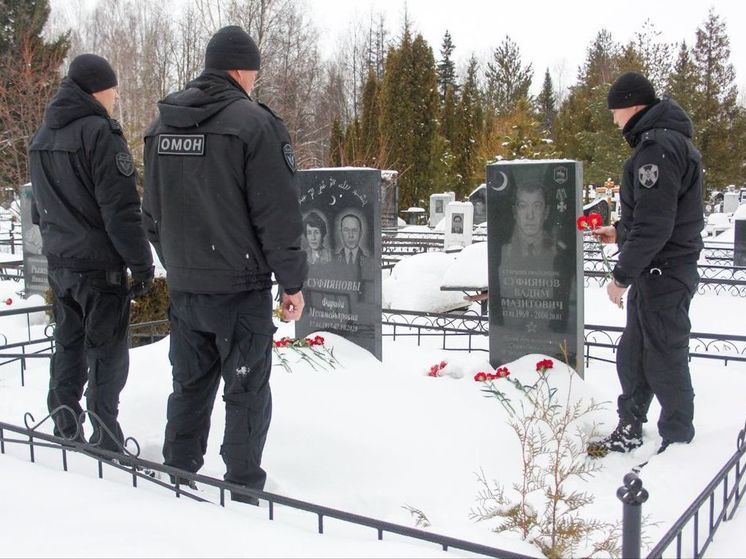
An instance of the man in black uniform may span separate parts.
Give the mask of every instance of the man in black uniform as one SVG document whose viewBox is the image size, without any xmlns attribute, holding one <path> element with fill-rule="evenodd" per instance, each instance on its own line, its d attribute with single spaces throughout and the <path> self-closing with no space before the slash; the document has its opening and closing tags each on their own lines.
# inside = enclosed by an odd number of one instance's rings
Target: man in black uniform
<svg viewBox="0 0 746 559">
<path fill-rule="evenodd" d="M 653 396 L 657 397 L 662 409 L 658 424 L 662 442 L 659 453 L 673 443 L 688 443 L 694 438 L 694 396 L 688 363 L 690 325 L 689 306 L 699 280 L 697 264 L 703 244 L 701 233 L 704 227 L 702 162 L 700 154 L 691 143 L 693 125 L 681 107 L 671 99 L 657 99 L 652 84 L 641 74 L 625 73 L 614 82 L 608 93 L 608 104 L 615 122 L 634 151 L 625 164 L 620 196 L 622 212 L 620 221 L 613 226 L 599 228 L 595 233 L 602 242 L 617 242 L 619 249 L 619 258 L 607 290 L 610 300 L 620 307 L 627 288 L 627 324 L 617 351 L 617 370 L 622 389 L 618 402 L 619 425 L 608 437 L 589 446 L 590 454 L 602 455 L 610 451 L 627 452 L 642 445 L 642 427 Z"/>
<path fill-rule="evenodd" d="M 30 149 L 30 161 L 34 206 L 34 222 L 39 225 L 49 267 L 48 280 L 54 295 L 55 349 L 50 368 L 49 411 L 64 405 L 81 414 L 80 400 L 87 380 L 87 409 L 94 415 L 91 442 L 107 450 L 118 451 L 123 440 L 122 430 L 117 422 L 119 395 L 126 382 L 129 364 L 127 341 L 130 295 L 139 296 L 149 291 L 153 280 L 152 254 L 143 230 L 133 162 L 119 124 L 110 118 L 116 98 L 116 75 L 107 61 L 95 55 L 85 54 L 74 59 L 56 95 L 47 108 L 43 124 L 34 137 Z M 55 435 L 71 438 L 76 434 L 76 419 L 64 411 L 55 415 Z M 126 267 L 131 270 L 134 282 L 128 293 Z M 100 430 L 99 419 L 105 428 Z"/>
<path fill-rule="evenodd" d="M 221 376 L 225 383 L 223 397 L 226 408 L 226 422 L 221 454 L 226 465 L 225 480 L 262 491 L 267 476 L 260 464 L 271 417 L 270 377 L 273 333 L 271 288 L 273 272 L 282 290 L 281 304 L 285 320 L 298 320 L 304 305 L 301 289 L 307 274 L 306 253 L 301 249 L 302 223 L 293 152 L 285 125 L 271 110 L 249 98 L 261 62 L 256 44 L 240 27 L 230 26 L 219 30 L 207 44 L 204 72 L 184 89 L 159 102 L 160 115 L 145 135 L 146 184 L 144 202 L 145 227 L 166 269 L 171 299 L 171 350 L 173 389 L 168 404 L 164 451 L 165 464 L 196 473 L 203 464 L 214 401 Z M 255 504 L 257 500 L 233 493 L 232 499 Z"/>
</svg>

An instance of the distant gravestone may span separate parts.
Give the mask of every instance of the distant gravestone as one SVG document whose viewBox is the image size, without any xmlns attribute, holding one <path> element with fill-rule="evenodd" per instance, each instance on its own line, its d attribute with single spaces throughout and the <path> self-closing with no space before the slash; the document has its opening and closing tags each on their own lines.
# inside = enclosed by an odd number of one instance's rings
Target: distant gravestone
<svg viewBox="0 0 746 559">
<path fill-rule="evenodd" d="M 396 228 L 398 225 L 398 172 L 391 170 L 383 170 L 381 173 L 381 226 L 384 228 Z"/>
<path fill-rule="evenodd" d="M 603 225 L 610 225 L 611 215 L 611 210 L 607 198 L 600 198 L 582 207 L 583 209 L 583 214 L 587 216 L 591 213 L 596 213 L 600 214 L 603 220 Z"/>
<path fill-rule="evenodd" d="M 302 319 L 296 322 L 296 335 L 300 337 L 320 330 L 335 333 L 370 351 L 377 359 L 382 359 L 381 302 L 381 172 L 374 169 L 345 168 L 341 169 L 315 169 L 298 172 L 301 211 L 303 218 L 303 247 L 306 252 L 309 265 L 309 275 L 303 291 L 306 305 Z"/>
<path fill-rule="evenodd" d="M 446 214 L 445 210 L 447 205 L 455 200 L 455 193 L 441 193 L 439 194 L 434 194 L 430 196 L 430 227 L 436 227 L 445 216 Z"/>
<path fill-rule="evenodd" d="M 740 202 L 740 197 L 739 193 L 735 192 L 725 192 L 723 199 L 723 213 L 734 213 L 738 209 Z"/>
<path fill-rule="evenodd" d="M 482 184 L 469 195 L 468 200 L 472 203 L 474 208 L 473 213 L 473 221 L 474 225 L 478 225 L 487 221 L 487 200 L 486 185 Z"/>
<path fill-rule="evenodd" d="M 42 251 L 42 239 L 39 227 L 32 222 L 32 214 L 33 195 L 31 183 L 21 186 L 21 221 L 23 241 L 23 271 L 26 296 L 33 294 L 44 295 L 49 287 L 47 274 L 48 268 L 47 260 Z"/>
<path fill-rule="evenodd" d="M 473 205 L 469 202 L 450 202 L 446 207 L 444 238 L 444 246 L 445 250 L 449 250 L 458 248 L 462 248 L 472 243 L 473 227 Z"/>
<path fill-rule="evenodd" d="M 746 205 L 741 205 L 734 216 L 734 266 L 746 267 Z"/>
<path fill-rule="evenodd" d="M 418 207 L 411 207 L 401 212 L 405 217 L 405 221 L 407 225 L 422 225 L 426 220 L 426 213 L 425 209 Z"/>
<path fill-rule="evenodd" d="M 545 354 L 562 361 L 566 359 L 582 376 L 583 320 L 583 298 L 582 237 L 576 229 L 576 217 L 581 214 L 582 168 L 579 162 L 564 160 L 546 161 L 507 161 L 487 166 L 490 358 L 494 367 L 532 353 Z"/>
</svg>

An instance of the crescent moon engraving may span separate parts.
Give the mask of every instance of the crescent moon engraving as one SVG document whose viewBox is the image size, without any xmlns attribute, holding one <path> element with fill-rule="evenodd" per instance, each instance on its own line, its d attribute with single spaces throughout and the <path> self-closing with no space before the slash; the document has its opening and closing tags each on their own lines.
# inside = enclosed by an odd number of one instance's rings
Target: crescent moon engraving
<svg viewBox="0 0 746 559">
<path fill-rule="evenodd" d="M 336 199 L 335 195 L 332 194 L 331 197 L 331 202 L 329 204 L 330 206 L 334 206 L 335 205 L 337 200 Z"/>
<path fill-rule="evenodd" d="M 491 186 L 491 187 L 494 191 L 499 192 L 504 191 L 508 184 L 508 179 L 507 175 L 503 172 L 499 172 L 502 181 L 500 185 L 501 186 Z"/>
</svg>

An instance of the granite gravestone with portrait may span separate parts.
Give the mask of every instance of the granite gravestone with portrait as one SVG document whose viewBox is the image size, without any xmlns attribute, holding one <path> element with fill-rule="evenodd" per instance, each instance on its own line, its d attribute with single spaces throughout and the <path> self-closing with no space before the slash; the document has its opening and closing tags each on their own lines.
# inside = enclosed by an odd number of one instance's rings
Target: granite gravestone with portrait
<svg viewBox="0 0 746 559">
<path fill-rule="evenodd" d="M 583 318 L 583 299 L 582 238 L 576 229 L 576 217 L 582 213 L 581 202 L 582 168 L 580 163 L 566 160 L 537 161 L 507 161 L 487 166 L 487 183 L 489 280 L 490 363 L 496 367 L 528 354 L 544 354 L 565 361 L 565 352 L 570 363 L 582 376 Z"/>
<path fill-rule="evenodd" d="M 23 272 L 26 295 L 35 294 L 44 295 L 49 287 L 47 274 L 48 268 L 47 260 L 42 251 L 42 239 L 39 227 L 32 222 L 33 193 L 31 183 L 21 186 L 20 198 L 21 204 L 21 221 L 23 241 Z"/>
<path fill-rule="evenodd" d="M 469 202 L 450 202 L 446 207 L 444 237 L 444 246 L 445 250 L 450 250 L 462 248 L 472 243 L 473 229 L 473 205 Z"/>
<path fill-rule="evenodd" d="M 381 171 L 361 167 L 339 169 L 313 169 L 298 172 L 301 211 L 303 218 L 303 247 L 307 254 L 309 266 L 309 274 L 303 290 L 306 305 L 302 318 L 296 324 L 296 335 L 300 337 L 316 331 L 325 331 L 337 334 L 368 350 L 378 359 L 382 359 L 381 314 L 382 310 L 381 241 Z"/>
<path fill-rule="evenodd" d="M 445 209 L 449 203 L 455 201 L 455 193 L 450 192 L 446 193 L 434 194 L 430 196 L 429 221 L 430 227 L 435 227 L 444 219 L 446 214 Z"/>
</svg>

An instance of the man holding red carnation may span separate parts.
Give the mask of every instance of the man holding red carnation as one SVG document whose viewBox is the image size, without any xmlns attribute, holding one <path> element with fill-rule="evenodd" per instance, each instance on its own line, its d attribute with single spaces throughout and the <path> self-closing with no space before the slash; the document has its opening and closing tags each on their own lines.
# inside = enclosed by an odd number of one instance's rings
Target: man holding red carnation
<svg viewBox="0 0 746 559">
<path fill-rule="evenodd" d="M 615 122 L 634 151 L 624 166 L 620 196 L 622 210 L 620 221 L 613 226 L 600 227 L 592 232 L 604 243 L 617 243 L 620 254 L 607 290 L 610 301 L 619 306 L 628 287 L 627 323 L 617 351 L 617 370 L 622 389 L 618 402 L 619 425 L 608 437 L 589 446 L 589 453 L 598 456 L 612 451 L 628 452 L 642 445 L 642 427 L 654 395 L 661 404 L 661 412 L 657 427 L 662 438 L 660 453 L 673 443 L 689 443 L 694 437 L 694 398 L 688 362 L 690 325 L 689 307 L 699 280 L 697 264 L 703 244 L 701 235 L 704 225 L 702 166 L 701 156 L 691 141 L 693 130 L 691 120 L 675 100 L 657 98 L 652 84 L 642 75 L 631 72 L 619 76 L 608 92 L 608 106 Z"/>
</svg>

